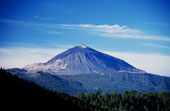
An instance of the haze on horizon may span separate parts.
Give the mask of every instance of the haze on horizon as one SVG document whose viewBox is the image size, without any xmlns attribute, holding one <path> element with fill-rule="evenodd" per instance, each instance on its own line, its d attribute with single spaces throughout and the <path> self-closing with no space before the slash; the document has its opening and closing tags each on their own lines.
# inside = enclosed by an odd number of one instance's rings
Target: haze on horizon
<svg viewBox="0 0 170 111">
<path fill-rule="evenodd" d="M 40 62 L 45 62 L 65 50 L 83 43 L 90 47 L 124 60 L 134 66 L 147 72 L 166 76 L 170 76 L 170 31 L 169 33 L 170 25 L 170 1 L 154 0 L 114 0 L 74 0 L 23 0 L 1 0 L 0 5 L 0 67 L 10 68 L 15 67 L 24 67 L 25 65 Z"/>
</svg>

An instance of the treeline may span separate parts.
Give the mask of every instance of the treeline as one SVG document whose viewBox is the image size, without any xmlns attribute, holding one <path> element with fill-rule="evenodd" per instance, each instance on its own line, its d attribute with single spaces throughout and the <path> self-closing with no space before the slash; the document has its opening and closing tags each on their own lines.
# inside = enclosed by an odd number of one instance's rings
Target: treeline
<svg viewBox="0 0 170 111">
<path fill-rule="evenodd" d="M 86 103 L 90 103 L 90 104 L 104 108 L 106 108 L 113 111 L 170 111 L 170 93 L 164 92 L 150 93 L 152 92 L 142 93 L 134 90 L 130 91 L 131 92 L 126 91 L 122 94 L 115 92 L 111 94 L 105 93 L 102 96 L 99 91 L 97 91 L 94 93 L 89 93 L 85 95 L 84 93 L 80 93 L 77 97 L 81 100 Z"/>
<path fill-rule="evenodd" d="M 43 88 L 38 85 L 35 84 L 19 78 L 16 76 L 2 69 L 0 69 L 0 110 L 3 111 L 12 111 L 10 110 L 17 111 L 63 111 L 107 111 L 109 110 L 86 103 L 76 97 L 68 95 L 68 94 L 56 92 L 57 91 L 51 91 Z"/>
<path fill-rule="evenodd" d="M 135 91 L 131 91 L 129 92 L 127 91 L 122 94 L 115 92 L 111 94 L 106 94 L 108 93 L 100 94 L 99 90 L 94 93 L 89 93 L 87 94 L 81 93 L 76 96 L 71 96 L 67 94 L 54 91 L 48 90 L 37 85 L 31 82 L 21 79 L 14 75 L 2 69 L 0 69 L 0 110 L 17 110 L 27 111 L 25 110 L 34 111 L 40 111 L 44 110 L 49 111 L 58 111 L 56 110 L 63 111 L 170 111 L 170 93 L 163 92 L 155 93 L 147 92 L 149 93 L 142 93 Z"/>
</svg>

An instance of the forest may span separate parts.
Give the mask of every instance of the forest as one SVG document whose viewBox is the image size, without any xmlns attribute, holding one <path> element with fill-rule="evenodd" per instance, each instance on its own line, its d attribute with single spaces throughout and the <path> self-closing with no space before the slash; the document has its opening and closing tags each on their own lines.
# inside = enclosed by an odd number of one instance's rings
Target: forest
<svg viewBox="0 0 170 111">
<path fill-rule="evenodd" d="M 14 110 L 19 110 L 26 111 L 24 110 L 35 111 L 45 110 L 48 111 L 53 111 L 57 110 L 64 111 L 170 111 L 170 93 L 164 92 L 150 92 L 142 93 L 134 90 L 130 91 L 126 91 L 123 93 L 114 92 L 110 94 L 106 93 L 101 94 L 97 91 L 93 93 L 89 93 L 85 94 L 82 92 L 77 95 L 71 96 L 65 93 L 63 93 L 51 90 L 46 89 L 32 82 L 27 81 L 17 77 L 17 76 L 10 73 L 1 68 L 0 71 L 0 89 L 1 87 L 0 94 L 0 103 L 1 101 L 0 107 L 1 105 L 0 110 L 4 109 L 8 110 L 12 108 Z"/>
<path fill-rule="evenodd" d="M 96 106 L 111 110 L 112 111 L 170 111 L 170 93 L 163 92 L 151 93 L 152 92 L 142 93 L 134 90 L 130 91 L 131 92 L 126 91 L 122 94 L 121 94 L 117 92 L 116 91 L 111 94 L 105 93 L 102 96 L 99 91 L 97 91 L 94 93 L 89 93 L 85 95 L 84 93 L 80 93 L 80 94 L 76 96 L 81 100 L 86 103 L 89 103 Z"/>
</svg>

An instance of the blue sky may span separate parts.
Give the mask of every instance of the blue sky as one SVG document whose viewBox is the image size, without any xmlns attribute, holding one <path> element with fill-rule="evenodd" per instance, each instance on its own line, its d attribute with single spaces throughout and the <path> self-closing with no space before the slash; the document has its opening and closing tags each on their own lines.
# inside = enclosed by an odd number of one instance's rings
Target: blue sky
<svg viewBox="0 0 170 111">
<path fill-rule="evenodd" d="M 150 60 L 150 55 L 157 55 L 161 56 L 161 60 L 157 62 L 167 68 L 161 71 L 154 72 L 150 71 L 148 72 L 155 73 L 170 74 L 170 69 L 169 71 L 170 64 L 166 63 L 164 64 L 165 61 L 169 62 L 170 60 L 170 13 L 170 0 L 1 0 L 0 7 L 0 53 L 0 59 L 5 62 L 1 62 L 1 67 L 10 67 L 8 60 L 13 61 L 18 61 L 10 58 L 15 58 L 16 57 L 9 55 L 10 52 L 17 53 L 10 50 L 17 50 L 25 48 L 31 52 L 35 49 L 48 49 L 48 51 L 52 49 L 66 49 L 73 46 L 83 43 L 93 48 L 100 50 L 104 52 L 119 52 L 125 56 L 121 58 L 129 60 L 126 57 L 129 53 L 134 54 L 146 54 L 149 56 L 146 59 Z M 132 55 L 130 62 L 132 65 L 136 65 L 140 68 L 144 67 L 140 65 L 141 61 L 133 64 Z M 152 71 L 156 68 L 161 66 L 152 67 Z M 41 60 L 37 61 L 31 61 L 34 62 L 41 62 Z M 15 62 L 13 66 L 19 64 Z M 35 57 L 35 53 L 31 56 Z M 51 57 L 55 53 L 52 53 Z M 156 57 L 155 60 L 159 60 Z M 120 56 L 120 54 L 116 55 Z M 24 54 L 23 52 L 20 53 Z"/>
</svg>

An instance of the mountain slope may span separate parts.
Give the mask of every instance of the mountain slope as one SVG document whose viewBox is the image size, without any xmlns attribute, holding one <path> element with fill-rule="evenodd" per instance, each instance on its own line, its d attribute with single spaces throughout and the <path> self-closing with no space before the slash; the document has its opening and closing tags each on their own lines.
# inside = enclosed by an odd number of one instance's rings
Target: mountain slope
<svg viewBox="0 0 170 111">
<path fill-rule="evenodd" d="M 7 71 L 9 71 L 18 76 L 21 78 L 34 82 L 48 89 L 52 89 L 58 91 L 68 93 L 68 94 L 73 95 L 77 94 L 81 92 L 88 93 L 97 91 L 97 90 L 101 92 L 101 94 L 105 92 L 110 93 L 114 92 L 112 91 L 117 91 L 123 93 L 124 91 L 128 91 L 135 90 L 142 92 L 158 92 L 163 91 L 170 92 L 170 77 L 167 77 L 161 76 L 145 73 L 137 73 L 119 72 L 115 72 L 109 75 L 89 74 L 69 75 L 52 75 L 48 73 L 39 72 L 37 73 L 28 73 L 22 69 L 11 69 Z"/>
<path fill-rule="evenodd" d="M 170 92 L 170 77 L 167 77 L 150 74 L 138 69 L 122 60 L 97 51 L 82 44 L 78 46 L 72 48 L 54 57 L 46 63 L 39 63 L 31 65 L 28 65 L 21 69 L 17 68 L 12 69 L 8 69 L 8 71 L 19 76 L 20 77 L 27 80 L 32 81 L 48 89 L 51 89 L 62 92 L 65 92 L 72 95 L 82 92 L 86 93 L 91 92 L 98 90 L 102 93 L 105 92 L 111 93 L 114 91 L 125 92 L 123 91 L 137 90 L 143 92 L 148 92 L 148 91 L 152 92 L 163 91 Z"/>
<path fill-rule="evenodd" d="M 47 62 L 45 63 L 38 63 L 30 65 L 25 66 L 23 69 L 27 70 L 29 72 L 35 72 L 33 73 L 40 71 L 57 75 L 61 75 L 62 74 L 66 75 L 85 74 L 109 74 L 116 71 L 126 72 L 143 73 L 145 72 L 141 70 L 134 67 L 126 62 L 122 60 L 103 53 L 95 50 L 86 46 L 82 44 L 81 45 L 74 47 L 56 56 Z"/>
<path fill-rule="evenodd" d="M 98 90 L 94 93 L 90 93 L 86 94 L 80 93 L 77 97 L 73 96 L 70 96 L 64 93 L 61 93 L 47 90 L 33 83 L 26 81 L 15 76 L 9 73 L 5 72 L 5 70 L 0 69 L 0 82 L 1 92 L 0 90 L 1 105 L 0 109 L 3 110 L 11 110 L 11 107 L 13 110 L 22 111 L 47 111 L 51 110 L 76 111 L 121 111 L 125 110 L 138 111 L 169 111 L 170 109 L 170 93 L 163 92 L 155 93 L 144 93 L 138 92 L 133 90 L 129 92 L 127 91 L 121 94 L 117 92 L 112 93 L 112 94 L 105 93 L 102 95 Z M 69 75 L 70 76 L 74 76 L 75 77 L 79 75 Z M 102 76 L 97 74 L 96 74 L 98 76 Z M 68 76 L 68 75 L 64 75 L 64 76 Z"/>
<path fill-rule="evenodd" d="M 87 92 L 85 87 L 84 87 L 82 83 L 75 81 L 67 80 L 60 77 L 56 76 L 46 73 L 41 72 L 33 73 L 29 73 L 25 70 L 17 68 L 13 68 L 15 69 L 8 69 L 7 71 L 11 72 L 12 74 L 16 75 L 21 78 L 29 81 L 34 82 L 39 85 L 45 87 L 46 89 L 55 90 L 61 92 L 68 93 L 72 95 L 73 95 L 77 94 L 81 92 L 85 92 L 85 93 Z"/>
<path fill-rule="evenodd" d="M 113 91 L 117 91 L 121 93 L 125 92 L 126 91 L 136 90 L 142 92 L 156 92 L 163 91 L 170 92 L 170 77 L 165 77 L 151 74 L 143 73 L 136 74 L 132 73 L 122 72 L 116 72 L 108 76 L 106 75 L 91 74 L 73 75 L 63 75 L 57 76 L 66 80 L 78 81 L 76 82 L 82 83 L 83 87 L 87 89 L 85 90 L 88 92 L 94 92 L 98 90 L 102 93 L 106 92 L 108 93 L 112 93 Z"/>
<path fill-rule="evenodd" d="M 9 73 L 4 70 L 0 69 L 0 84 L 1 92 L 0 90 L 1 105 L 0 109 L 3 110 L 8 110 L 6 111 L 13 109 L 11 110 L 22 111 L 51 111 L 55 110 L 72 111 L 108 111 L 107 109 L 101 108 L 84 102 L 80 100 L 75 97 L 70 96 L 64 93 L 55 92 L 53 91 L 47 90 L 33 83 L 31 83 L 22 79 L 18 78 L 18 77 L 13 75 Z"/>
</svg>

